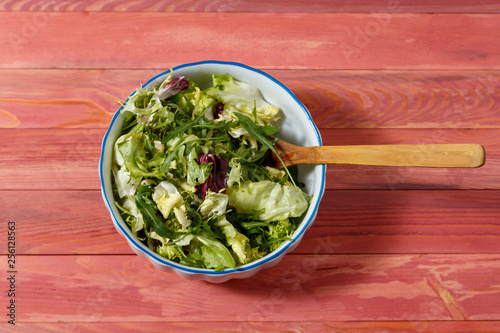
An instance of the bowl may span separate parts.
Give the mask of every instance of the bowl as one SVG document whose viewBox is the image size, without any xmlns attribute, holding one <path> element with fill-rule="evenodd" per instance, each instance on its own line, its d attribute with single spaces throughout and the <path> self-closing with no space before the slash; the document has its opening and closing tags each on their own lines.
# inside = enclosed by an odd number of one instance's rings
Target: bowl
<svg viewBox="0 0 500 333">
<path fill-rule="evenodd" d="M 126 240 L 133 251 L 138 255 L 147 259 L 157 268 L 162 271 L 175 273 L 186 279 L 193 280 L 203 280 L 214 283 L 220 283 L 235 278 L 239 279 L 251 277 L 262 269 L 270 268 L 280 262 L 284 255 L 295 249 L 302 239 L 306 231 L 313 223 L 317 215 L 319 204 L 324 192 L 326 167 L 322 165 L 299 165 L 299 180 L 305 184 L 304 191 L 313 197 L 303 220 L 291 237 L 291 240 L 285 242 L 275 250 L 259 260 L 231 269 L 220 271 L 190 267 L 169 260 L 157 254 L 133 236 L 128 226 L 123 220 L 114 202 L 112 186 L 112 174 L 111 170 L 113 145 L 120 133 L 123 121 L 119 108 L 114 115 L 103 139 L 99 167 L 102 194 L 104 202 L 111 215 L 111 219 L 116 229 Z M 278 107 L 282 111 L 284 116 L 280 125 L 280 130 L 276 133 L 277 137 L 294 144 L 305 146 L 317 146 L 322 145 L 321 136 L 307 109 L 286 86 L 264 72 L 242 64 L 233 62 L 209 61 L 204 61 L 180 65 L 173 68 L 174 76 L 186 76 L 204 88 L 211 86 L 213 74 L 222 74 L 227 73 L 238 80 L 258 87 L 267 102 Z M 151 78 L 143 87 L 147 88 L 160 84 L 170 73 L 170 69 Z"/>
</svg>

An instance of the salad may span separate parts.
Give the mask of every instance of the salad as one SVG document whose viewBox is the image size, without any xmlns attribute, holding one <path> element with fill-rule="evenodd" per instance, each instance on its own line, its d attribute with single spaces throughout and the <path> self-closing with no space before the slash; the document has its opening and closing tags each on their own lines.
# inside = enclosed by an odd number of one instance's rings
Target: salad
<svg viewBox="0 0 500 333">
<path fill-rule="evenodd" d="M 276 249 L 290 237 L 300 223 L 309 205 L 309 197 L 299 186 L 294 167 L 279 169 L 266 165 L 266 155 L 276 152 L 273 146 L 277 139 L 271 137 L 277 130 L 278 108 L 266 102 L 257 87 L 236 80 L 228 74 L 212 75 L 213 86 L 204 90 L 187 77 L 174 77 L 172 70 L 165 81 L 152 89 L 138 88 L 121 107 L 124 123 L 119 137 L 114 144 L 112 168 L 115 203 L 134 236 L 160 255 L 168 259 L 188 266 L 218 270 L 234 268 L 261 258 Z"/>
</svg>

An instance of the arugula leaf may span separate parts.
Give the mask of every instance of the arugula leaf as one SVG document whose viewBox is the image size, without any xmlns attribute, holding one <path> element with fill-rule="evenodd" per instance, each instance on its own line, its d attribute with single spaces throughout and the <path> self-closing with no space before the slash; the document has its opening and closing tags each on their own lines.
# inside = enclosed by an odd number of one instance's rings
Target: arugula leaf
<svg viewBox="0 0 500 333">
<path fill-rule="evenodd" d="M 166 227 L 163 221 L 157 216 L 155 208 L 155 203 L 149 198 L 154 189 L 150 186 L 140 186 L 137 190 L 137 192 L 135 200 L 137 207 L 143 216 L 145 225 L 148 231 L 151 227 L 160 237 L 165 237 L 169 239 L 174 239 L 178 236 L 176 233 Z"/>
<path fill-rule="evenodd" d="M 278 158 L 282 164 L 290 179 L 294 186 L 297 187 L 292 176 L 289 171 L 284 162 L 274 147 L 270 140 L 268 140 L 264 131 L 255 123 L 247 116 L 241 113 L 236 113 L 235 115 L 239 120 L 240 124 L 249 134 L 263 145 L 272 151 Z"/>
<path fill-rule="evenodd" d="M 162 139 L 162 143 L 166 143 L 170 140 L 174 138 L 179 135 L 181 135 L 186 132 L 200 121 L 201 118 L 204 117 L 207 112 L 212 106 L 213 105 L 210 105 L 204 109 L 195 119 L 189 122 L 187 122 L 181 126 L 178 127 L 174 130 L 169 132 L 167 136 Z"/>
</svg>

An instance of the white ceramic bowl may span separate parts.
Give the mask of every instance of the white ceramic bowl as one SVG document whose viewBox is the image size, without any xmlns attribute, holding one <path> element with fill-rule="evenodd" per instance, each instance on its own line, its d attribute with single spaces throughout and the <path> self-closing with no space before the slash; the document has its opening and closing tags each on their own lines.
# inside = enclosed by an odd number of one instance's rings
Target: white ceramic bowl
<svg viewBox="0 0 500 333">
<path fill-rule="evenodd" d="M 120 108 L 112 118 L 110 126 L 103 139 L 99 170 L 102 195 L 116 229 L 126 240 L 134 252 L 147 259 L 161 271 L 173 272 L 184 278 L 192 280 L 204 280 L 215 283 L 219 283 L 235 278 L 248 278 L 264 268 L 269 268 L 277 264 L 285 254 L 291 251 L 298 245 L 307 229 L 311 226 L 317 214 L 319 204 L 324 192 L 326 167 L 322 165 L 305 165 L 299 166 L 299 180 L 305 184 L 305 191 L 312 196 L 312 201 L 304 219 L 292 236 L 292 240 L 284 243 L 277 249 L 261 259 L 239 267 L 222 271 L 195 268 L 179 264 L 162 257 L 150 249 L 134 237 L 121 217 L 119 212 L 114 203 L 111 178 L 112 148 L 121 131 L 123 120 L 120 114 Z M 276 136 L 286 141 L 303 146 L 315 146 L 322 145 L 321 136 L 308 111 L 305 107 L 286 86 L 262 71 L 235 62 L 204 61 L 181 65 L 173 68 L 174 76 L 186 76 L 204 88 L 211 86 L 212 75 L 228 73 L 236 79 L 258 87 L 266 101 L 282 110 L 284 114 L 284 119 Z M 150 79 L 144 86 L 146 88 L 160 84 L 171 71 L 168 70 Z"/>
</svg>

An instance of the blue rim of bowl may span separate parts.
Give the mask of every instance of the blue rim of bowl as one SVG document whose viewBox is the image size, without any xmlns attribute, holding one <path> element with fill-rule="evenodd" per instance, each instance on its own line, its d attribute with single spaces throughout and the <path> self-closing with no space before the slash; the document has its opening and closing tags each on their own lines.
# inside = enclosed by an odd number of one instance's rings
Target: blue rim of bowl
<svg viewBox="0 0 500 333">
<path fill-rule="evenodd" d="M 105 193 L 105 187 L 103 175 L 103 159 L 106 145 L 112 126 L 120 114 L 121 106 L 115 113 L 107 130 L 103 138 L 101 149 L 101 155 L 99 163 L 99 172 L 102 196 L 114 222 L 115 226 L 118 226 L 129 243 L 131 243 L 138 249 L 152 259 L 159 263 L 190 274 L 199 274 L 217 276 L 221 276 L 236 273 L 240 273 L 251 270 L 259 266 L 263 266 L 284 254 L 287 249 L 297 240 L 300 239 L 316 217 L 320 202 L 325 189 L 325 181 L 326 165 L 320 165 L 323 177 L 322 178 L 319 191 L 319 197 L 314 206 L 309 220 L 305 224 L 301 223 L 302 227 L 299 233 L 295 232 L 292 240 L 286 242 L 276 250 L 261 259 L 233 269 L 228 269 L 221 271 L 216 271 L 209 269 L 198 268 L 186 266 L 169 260 L 160 256 L 133 237 L 128 232 L 117 219 L 111 207 L 112 207 Z M 203 61 L 184 64 L 171 68 L 173 72 L 182 68 L 190 67 L 208 64 L 214 64 L 240 67 L 257 73 L 264 76 L 278 85 L 290 95 L 300 107 L 308 119 L 314 130 L 319 145 L 322 145 L 322 140 L 319 131 L 312 118 L 309 112 L 293 93 L 290 89 L 270 75 L 262 71 L 240 63 L 210 60 Z M 160 77 L 171 72 L 168 70 L 156 75 L 146 82 L 143 87 Z M 136 93 L 134 91 L 129 97 Z"/>
</svg>

